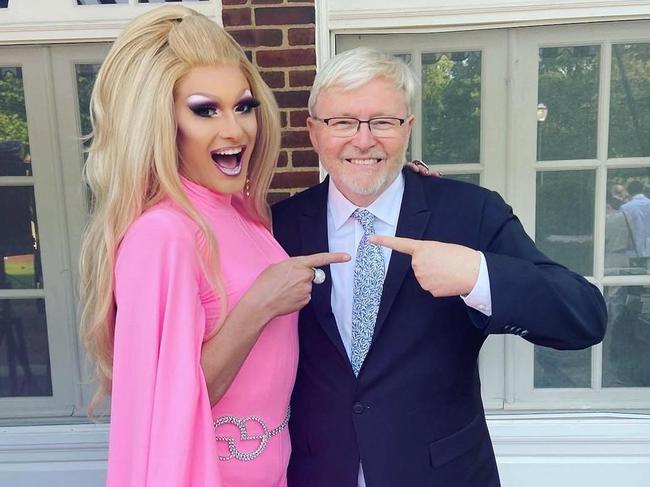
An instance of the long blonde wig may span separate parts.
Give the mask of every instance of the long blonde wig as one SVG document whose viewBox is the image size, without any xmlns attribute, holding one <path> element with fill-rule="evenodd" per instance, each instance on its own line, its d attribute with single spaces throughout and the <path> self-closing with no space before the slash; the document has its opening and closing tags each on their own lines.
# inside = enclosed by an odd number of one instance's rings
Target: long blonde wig
<svg viewBox="0 0 650 487">
<path fill-rule="evenodd" d="M 98 388 L 90 410 L 111 390 L 115 312 L 113 268 L 117 249 L 128 228 L 138 216 L 161 199 L 170 198 L 196 222 L 208 248 L 203 264 L 208 278 L 221 300 L 224 311 L 226 300 L 216 264 L 217 247 L 214 238 L 205 221 L 192 205 L 181 186 L 176 140 L 177 128 L 174 115 L 174 90 L 176 83 L 195 66 L 238 65 L 247 79 L 254 95 L 262 104 L 256 111 L 258 131 L 248 170 L 250 189 L 243 202 L 250 217 L 269 227 L 269 213 L 266 196 L 280 147 L 280 130 L 277 105 L 271 92 L 235 41 L 219 26 L 204 16 L 182 6 L 162 6 L 135 19 L 116 40 L 98 74 L 91 98 L 92 140 L 85 169 L 85 177 L 92 194 L 91 217 L 84 236 L 80 262 L 81 284 L 81 337 L 95 364 Z"/>
</svg>

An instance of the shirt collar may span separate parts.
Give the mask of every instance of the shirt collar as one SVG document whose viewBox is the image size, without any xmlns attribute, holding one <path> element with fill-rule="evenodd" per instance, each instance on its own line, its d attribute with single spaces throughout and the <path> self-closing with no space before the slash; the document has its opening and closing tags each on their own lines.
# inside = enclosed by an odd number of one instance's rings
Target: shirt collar
<svg viewBox="0 0 650 487">
<path fill-rule="evenodd" d="M 372 203 L 366 209 L 369 211 L 377 218 L 390 225 L 396 226 L 398 221 L 404 187 L 404 178 L 401 171 L 388 188 Z M 332 216 L 333 221 L 336 231 L 345 224 L 352 214 L 358 207 L 345 198 L 336 186 L 330 177 L 328 192 L 328 210 Z"/>
</svg>

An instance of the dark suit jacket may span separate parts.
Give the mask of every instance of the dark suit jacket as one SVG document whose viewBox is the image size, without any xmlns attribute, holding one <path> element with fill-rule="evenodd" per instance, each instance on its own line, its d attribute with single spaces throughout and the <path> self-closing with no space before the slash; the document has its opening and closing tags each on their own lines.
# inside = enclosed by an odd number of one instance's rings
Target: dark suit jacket
<svg viewBox="0 0 650 487">
<path fill-rule="evenodd" d="M 468 184 L 442 178 L 424 177 L 405 171 L 405 189 L 396 236 L 456 243 L 485 252 L 492 295 L 492 316 L 488 318 L 465 305 L 459 297 L 436 298 L 420 287 L 410 266 L 410 256 L 393 251 L 387 273 L 371 347 L 357 378 L 351 368 L 330 306 L 331 280 L 329 268 L 324 268 L 328 280 L 313 287 L 311 302 L 301 311 L 299 324 L 300 360 L 292 401 L 291 434 L 293 451 L 289 468 L 289 487 L 356 487 L 360 459 L 368 487 L 486 487 L 499 485 L 498 473 L 481 401 L 477 356 L 486 336 L 491 333 L 514 333 L 536 344 L 562 349 L 576 349 L 590 346 L 603 339 L 606 325 L 606 309 L 601 293 L 582 277 L 553 262 L 539 252 L 499 194 Z M 328 179 L 317 186 L 273 206 L 273 225 L 276 238 L 291 256 L 328 251 L 327 206 Z"/>
</svg>

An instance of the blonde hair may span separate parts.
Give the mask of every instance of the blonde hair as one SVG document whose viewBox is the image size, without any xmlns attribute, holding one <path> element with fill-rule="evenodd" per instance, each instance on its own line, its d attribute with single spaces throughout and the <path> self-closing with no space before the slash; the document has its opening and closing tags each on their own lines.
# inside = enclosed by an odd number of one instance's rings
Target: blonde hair
<svg viewBox="0 0 650 487">
<path fill-rule="evenodd" d="M 255 145 L 248 168 L 250 189 L 243 203 L 250 217 L 268 227 L 270 221 L 266 195 L 280 148 L 278 108 L 271 92 L 237 43 L 216 23 L 188 8 L 179 5 L 159 7 L 136 18 L 115 41 L 97 76 L 91 99 L 92 139 L 84 175 L 92 193 L 91 217 L 84 236 L 80 261 L 82 310 L 81 319 L 81 336 L 90 356 L 94 360 L 98 386 L 90 411 L 111 388 L 115 311 L 113 270 L 117 248 L 132 222 L 147 209 L 164 198 L 172 199 L 198 226 L 208 248 L 203 263 L 206 275 L 221 300 L 222 310 L 226 309 L 225 291 L 218 275 L 216 242 L 204 219 L 192 205 L 182 188 L 179 172 L 173 99 L 175 84 L 195 66 L 238 65 L 248 81 L 254 95 L 261 103 L 256 112 L 258 128 Z"/>
</svg>

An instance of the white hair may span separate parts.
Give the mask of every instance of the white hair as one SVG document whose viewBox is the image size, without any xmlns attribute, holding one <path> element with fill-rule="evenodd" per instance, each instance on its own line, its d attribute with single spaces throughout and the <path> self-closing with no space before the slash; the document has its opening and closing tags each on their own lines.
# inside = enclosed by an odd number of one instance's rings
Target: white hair
<svg viewBox="0 0 650 487">
<path fill-rule="evenodd" d="M 311 116 L 315 116 L 315 106 L 321 91 L 333 87 L 348 89 L 354 89 L 378 77 L 386 79 L 394 83 L 395 87 L 404 92 L 408 113 L 411 114 L 415 105 L 416 91 L 419 85 L 419 80 L 404 61 L 397 57 L 372 48 L 364 47 L 360 47 L 338 54 L 326 62 L 316 75 L 308 102 L 308 108 Z"/>
</svg>

